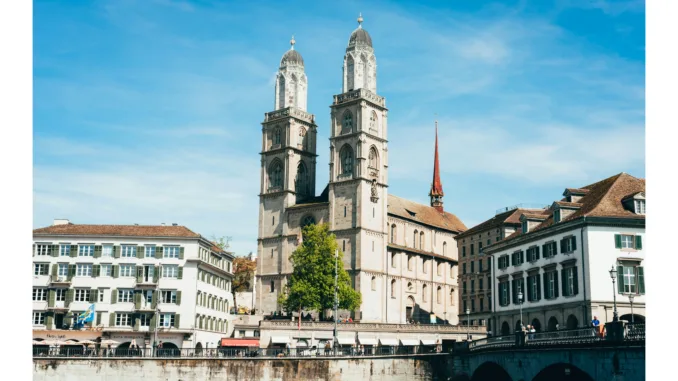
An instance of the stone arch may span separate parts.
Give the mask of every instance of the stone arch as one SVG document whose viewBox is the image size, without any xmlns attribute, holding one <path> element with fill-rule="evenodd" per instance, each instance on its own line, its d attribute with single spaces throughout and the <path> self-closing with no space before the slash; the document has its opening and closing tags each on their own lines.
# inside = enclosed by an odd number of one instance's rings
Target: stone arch
<svg viewBox="0 0 678 381">
<path fill-rule="evenodd" d="M 292 74 L 290 79 L 290 83 L 289 85 L 290 89 L 289 93 L 288 93 L 291 99 L 289 99 L 290 101 L 288 106 L 295 106 L 295 108 L 298 104 L 297 99 L 298 101 L 298 80 L 295 74 Z"/>
<path fill-rule="evenodd" d="M 587 373 L 574 365 L 565 363 L 557 363 L 548 366 L 541 370 L 533 379 L 533 381 L 565 381 L 569 380 L 574 381 L 594 381 L 594 379 Z"/>
<path fill-rule="evenodd" d="M 368 166 L 371 168 L 378 169 L 379 167 L 379 155 L 377 150 L 375 146 L 374 145 L 370 147 L 368 157 Z"/>
<path fill-rule="evenodd" d="M 419 248 L 420 250 L 424 250 L 425 246 L 425 235 L 423 231 L 422 230 L 419 234 Z"/>
<path fill-rule="evenodd" d="M 547 330 L 550 331 L 554 331 L 558 329 L 559 328 L 559 324 L 557 318 L 554 316 L 553 316 L 549 318 L 547 325 Z"/>
<path fill-rule="evenodd" d="M 532 328 L 533 326 L 536 332 L 540 332 L 542 329 L 541 324 L 539 320 L 540 319 L 534 318 L 531 322 Z"/>
<path fill-rule="evenodd" d="M 202 354 L 202 350 L 203 348 L 202 343 L 198 342 L 195 347 L 195 351 L 197 355 L 198 355 Z"/>
<path fill-rule="evenodd" d="M 437 297 L 437 303 L 440 304 L 442 303 L 442 287 L 438 285 L 436 293 Z"/>
<path fill-rule="evenodd" d="M 418 231 L 416 228 L 413 233 L 413 238 L 412 247 L 416 249 L 417 247 L 418 235 Z"/>
<path fill-rule="evenodd" d="M 632 322 L 637 324 L 640 323 L 645 323 L 645 316 L 637 314 L 633 314 L 633 320 L 631 314 L 626 314 L 619 317 L 619 320 L 622 320 L 627 322 L 630 323 Z"/>
<path fill-rule="evenodd" d="M 416 304 L 415 300 L 413 296 L 409 296 L 406 300 L 406 321 L 408 321 L 413 318 L 416 305 Z"/>
<path fill-rule="evenodd" d="M 345 144 L 340 151 L 340 175 L 348 175 L 353 174 L 354 159 L 354 155 L 353 150 L 349 144 Z"/>
<path fill-rule="evenodd" d="M 511 334 L 510 330 L 510 326 L 508 322 L 506 321 L 505 320 L 502 324 L 501 329 L 501 335 L 504 336 L 509 335 Z"/>
<path fill-rule="evenodd" d="M 362 69 L 362 82 L 360 88 L 368 89 L 369 67 L 368 60 L 367 56 L 363 53 L 360 57 Z"/>
<path fill-rule="evenodd" d="M 316 223 L 315 218 L 310 214 L 306 215 L 301 219 L 301 227 L 303 228 L 307 226 L 312 225 Z"/>
<path fill-rule="evenodd" d="M 571 314 L 570 314 L 567 319 L 566 324 L 567 329 L 574 329 L 578 328 L 579 324 L 578 320 L 575 315 Z"/>
<path fill-rule="evenodd" d="M 269 188 L 273 188 L 282 187 L 283 183 L 283 166 L 281 161 L 276 158 L 271 163 L 268 170 L 269 178 Z"/>
<path fill-rule="evenodd" d="M 443 255 L 445 256 L 447 253 L 447 242 L 443 242 Z"/>
<path fill-rule="evenodd" d="M 276 109 L 280 109 L 284 108 L 285 100 L 286 95 L 285 97 L 286 84 L 285 77 L 281 74 L 279 74 L 278 77 L 278 105 L 276 105 Z"/>
<path fill-rule="evenodd" d="M 512 379 L 508 372 L 500 365 L 494 362 L 485 362 L 476 368 L 471 377 L 471 381 L 486 381 L 490 380 L 495 381 L 512 381 Z"/>
</svg>

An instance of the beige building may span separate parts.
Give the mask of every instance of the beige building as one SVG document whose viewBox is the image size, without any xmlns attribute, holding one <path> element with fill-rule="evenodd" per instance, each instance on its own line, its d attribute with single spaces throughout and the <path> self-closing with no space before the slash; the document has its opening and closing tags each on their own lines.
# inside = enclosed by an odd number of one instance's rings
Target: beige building
<svg viewBox="0 0 678 381">
<path fill-rule="evenodd" d="M 520 229 L 520 216 L 526 212 L 539 212 L 541 209 L 530 209 L 516 206 L 498 210 L 495 216 L 461 233 L 455 237 L 458 253 L 460 274 L 459 279 L 459 315 L 462 324 L 486 326 L 488 331 L 492 331 L 490 324 L 490 319 L 492 308 L 493 282 L 490 274 L 492 257 L 484 254 L 484 248 L 509 236 Z"/>
<path fill-rule="evenodd" d="M 308 85 L 303 58 L 293 47 L 283 55 L 276 81 L 275 110 L 266 114 L 262 127 L 261 181 L 258 244 L 257 303 L 260 313 L 267 314 L 281 310 L 276 300 L 292 271 L 290 255 L 300 243 L 302 226 L 315 223 L 327 223 L 336 237 L 343 255 L 343 266 L 349 272 L 354 286 L 362 295 L 363 304 L 357 311 L 340 311 L 343 316 L 350 315 L 356 321 L 376 323 L 403 323 L 412 319 L 423 322 L 446 320 L 453 324 L 457 324 L 457 253 L 453 248 L 455 236 L 467 228 L 454 214 L 443 210 L 442 189 L 439 178 L 436 141 L 434 184 L 430 193 L 431 205 L 423 205 L 388 194 L 388 145 L 387 110 L 384 98 L 377 94 L 376 58 L 370 35 L 362 27 L 361 17 L 358 27 L 350 36 L 343 61 L 343 93 L 334 96 L 331 106 L 329 183 L 319 196 L 315 196 L 316 133 L 315 116 L 306 111 Z"/>
</svg>

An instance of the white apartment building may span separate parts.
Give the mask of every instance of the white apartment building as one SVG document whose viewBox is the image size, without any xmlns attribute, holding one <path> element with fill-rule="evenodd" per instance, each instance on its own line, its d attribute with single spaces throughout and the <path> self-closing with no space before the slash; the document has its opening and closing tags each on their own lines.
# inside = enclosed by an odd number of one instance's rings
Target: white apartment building
<svg viewBox="0 0 678 381">
<path fill-rule="evenodd" d="M 232 330 L 230 308 L 233 304 L 231 290 L 233 254 L 220 249 L 212 242 L 183 226 L 173 225 L 142 226 L 136 225 L 92 225 L 74 224 L 66 220 L 55 220 L 53 226 L 33 230 L 33 323 L 35 339 L 92 340 L 100 337 L 120 342 L 119 349 L 128 346 L 133 340 L 141 347 L 153 345 L 155 338 L 163 343 L 163 348 L 215 347 L 222 337 L 229 336 Z M 95 306 L 96 318 L 81 330 L 72 330 L 75 317 L 91 305 Z"/>
<path fill-rule="evenodd" d="M 615 299 L 620 320 L 641 322 L 645 320 L 645 293 L 643 263 L 645 256 L 643 241 L 645 234 L 645 180 L 622 173 L 581 188 L 566 188 L 563 200 L 554 202 L 551 207 L 540 212 L 524 212 L 521 217 L 521 229 L 505 239 L 484 249 L 485 253 L 492 256 L 492 275 L 496 296 L 493 301 L 492 326 L 497 328 L 497 334 L 510 334 L 521 325 L 521 306 L 523 324 L 535 326 L 536 331 L 575 328 L 589 326 L 595 315 L 602 324 L 612 321 Z M 614 286 L 610 269 L 617 270 Z M 633 306 L 628 296 L 633 296 Z M 523 293 L 522 303 L 518 296 Z"/>
</svg>

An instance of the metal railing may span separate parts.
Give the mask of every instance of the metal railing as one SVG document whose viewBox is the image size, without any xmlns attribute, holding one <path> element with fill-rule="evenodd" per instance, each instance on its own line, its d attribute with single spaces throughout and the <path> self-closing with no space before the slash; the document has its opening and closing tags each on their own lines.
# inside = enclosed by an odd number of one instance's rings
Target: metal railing
<svg viewBox="0 0 678 381">
<path fill-rule="evenodd" d="M 544 332 L 526 333 L 525 338 L 525 345 L 529 346 L 557 344 L 563 344 L 584 343 L 595 342 L 603 340 L 596 327 L 588 327 L 587 328 L 575 329 L 571 330 L 553 331 Z"/>
<path fill-rule="evenodd" d="M 626 340 L 639 341 L 645 341 L 645 323 L 637 323 L 635 324 L 627 324 L 626 329 L 625 336 Z"/>
<path fill-rule="evenodd" d="M 122 348 L 104 348 L 98 349 L 75 346 L 66 346 L 58 348 L 52 348 L 45 346 L 33 346 L 33 358 L 59 358 L 63 357 L 74 358 L 131 358 L 235 358 L 250 357 L 275 358 L 328 357 L 335 357 L 334 349 L 316 348 L 292 348 L 288 349 L 280 348 L 243 348 L 239 349 L 229 348 L 200 348 L 164 349 L 142 348 L 138 349 Z M 356 347 L 344 346 L 337 349 L 337 356 L 346 357 L 377 356 L 413 355 L 423 355 L 439 353 L 437 346 L 374 346 Z"/>
</svg>

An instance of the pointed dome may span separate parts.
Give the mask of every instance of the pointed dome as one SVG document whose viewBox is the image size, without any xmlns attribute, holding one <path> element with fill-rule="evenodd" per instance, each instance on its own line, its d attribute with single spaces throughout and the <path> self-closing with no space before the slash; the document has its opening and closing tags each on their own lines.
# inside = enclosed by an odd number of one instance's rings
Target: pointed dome
<svg viewBox="0 0 678 381">
<path fill-rule="evenodd" d="M 348 47 L 360 46 L 360 45 L 372 47 L 372 40 L 368 32 L 362 28 L 362 24 L 363 20 L 361 14 L 357 20 L 359 24 L 358 28 L 353 31 L 349 39 Z"/>
<path fill-rule="evenodd" d="M 295 41 L 294 36 L 290 41 L 291 48 L 284 54 L 281 60 L 280 67 L 284 67 L 288 65 L 293 64 L 299 65 L 303 67 L 304 63 L 303 59 L 300 53 L 294 49 Z"/>
</svg>

